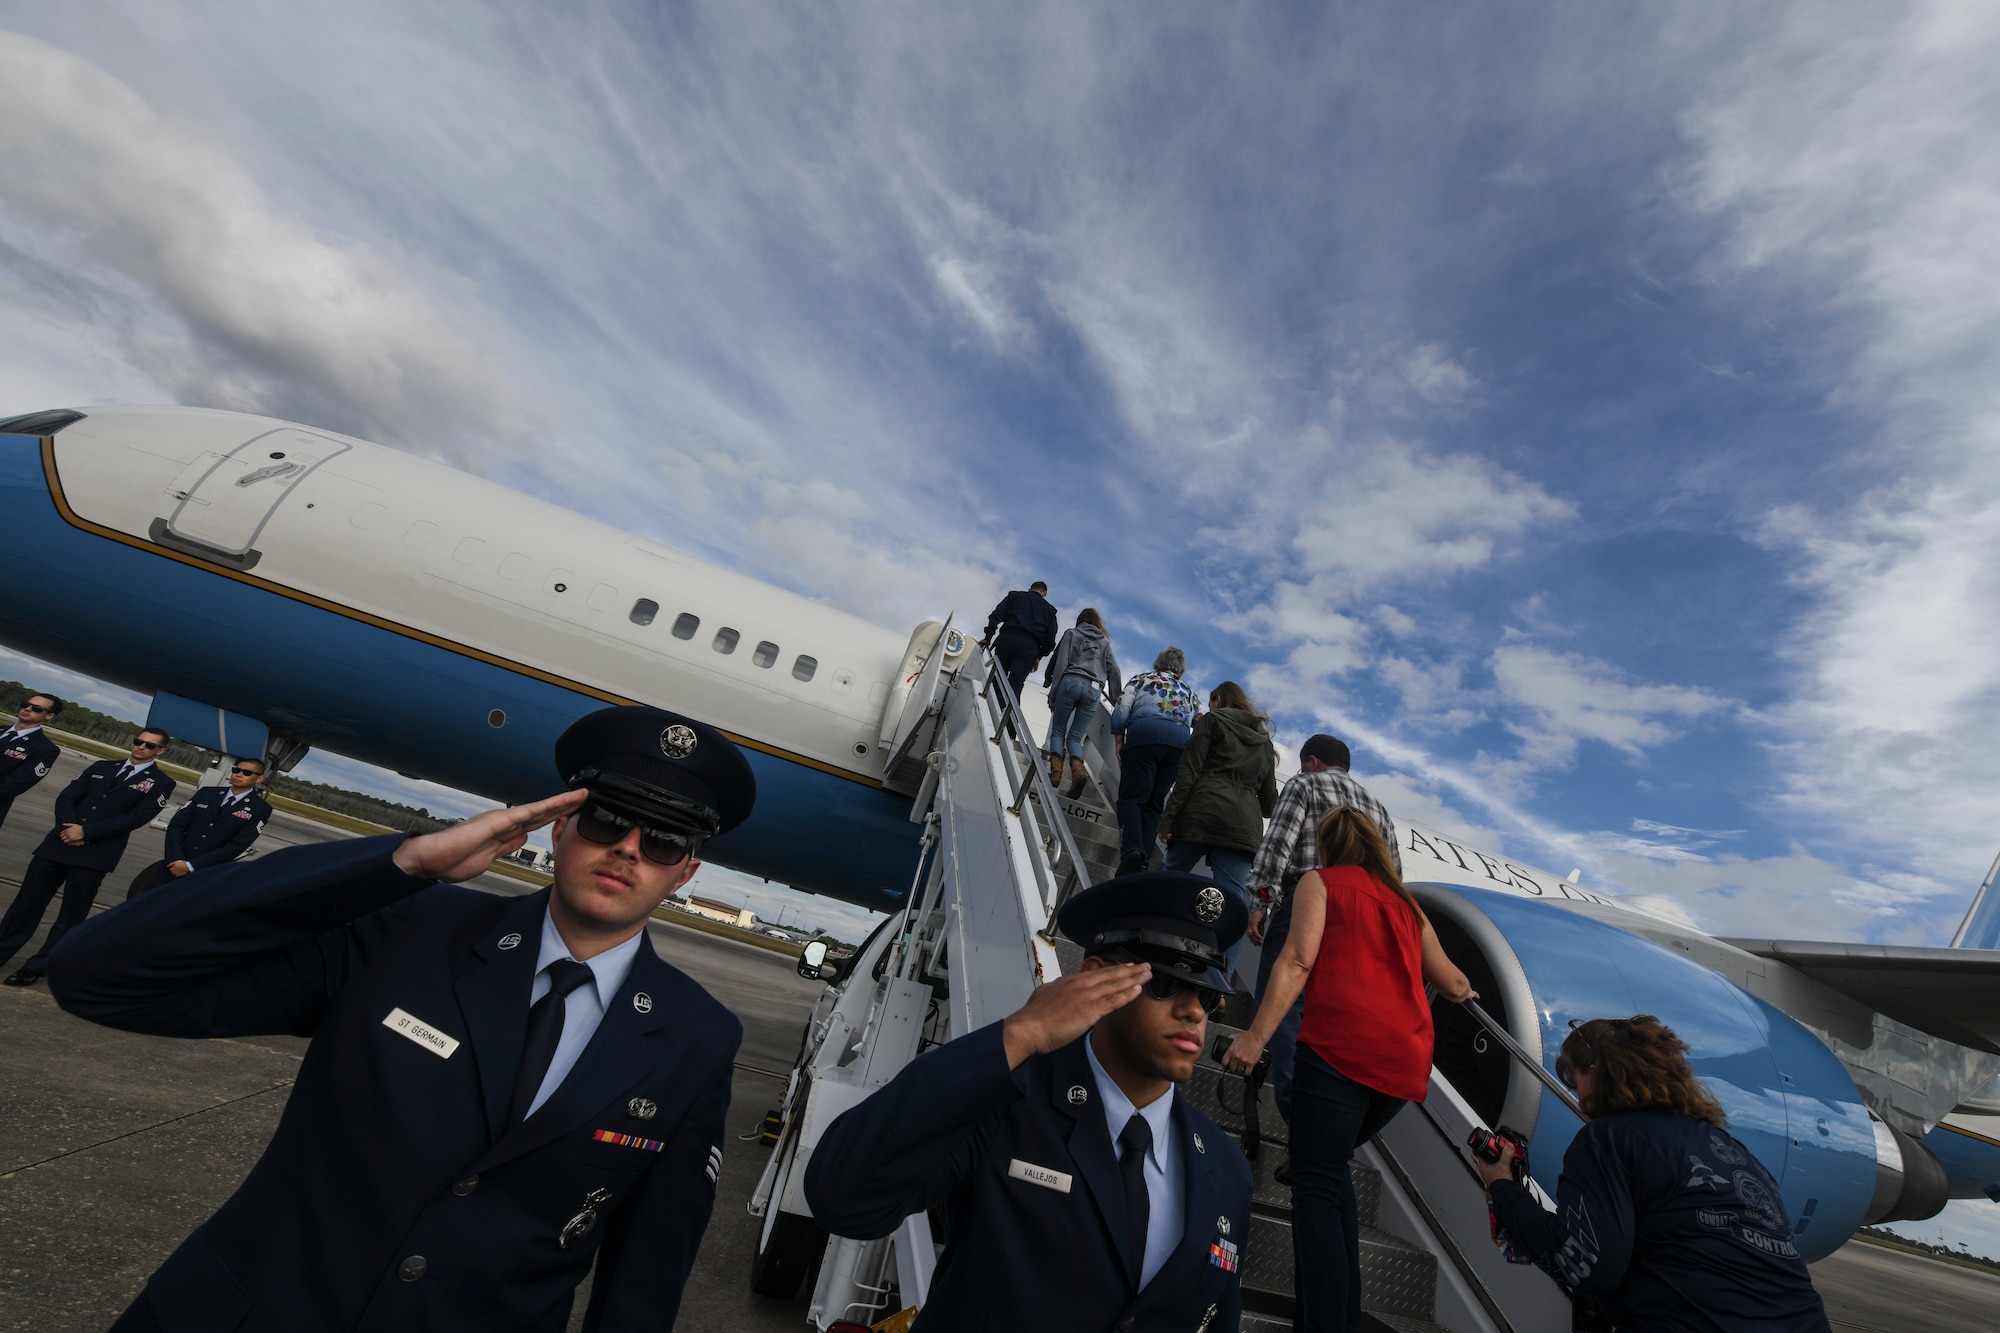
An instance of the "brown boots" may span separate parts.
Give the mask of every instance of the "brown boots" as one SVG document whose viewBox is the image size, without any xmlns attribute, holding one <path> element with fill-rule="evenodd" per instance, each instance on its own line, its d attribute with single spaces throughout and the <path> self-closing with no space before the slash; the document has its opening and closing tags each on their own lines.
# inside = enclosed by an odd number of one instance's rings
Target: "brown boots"
<svg viewBox="0 0 2000 1333">
<path fill-rule="evenodd" d="M 1070 780 L 1070 785 L 1066 793 L 1069 798 L 1074 799 L 1080 797 L 1088 779 L 1088 772 L 1083 760 L 1072 756 L 1068 761 Z"/>
<path fill-rule="evenodd" d="M 1064 772 L 1064 759 L 1062 755 L 1054 753 L 1046 753 L 1049 780 L 1052 787 L 1059 790 L 1061 786 Z"/>
</svg>

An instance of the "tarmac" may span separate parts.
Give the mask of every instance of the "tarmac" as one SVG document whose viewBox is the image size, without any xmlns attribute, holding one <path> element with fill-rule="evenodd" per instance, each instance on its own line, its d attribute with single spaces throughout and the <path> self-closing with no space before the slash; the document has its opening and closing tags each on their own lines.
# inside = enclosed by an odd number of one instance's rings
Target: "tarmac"
<svg viewBox="0 0 2000 1333">
<path fill-rule="evenodd" d="M 0 989 L 0 1330 L 33 1329 L 40 1333 L 102 1333 L 163 1259 L 226 1199 L 259 1156 L 275 1126 L 306 1044 L 290 1037 L 197 1041 L 144 1037 L 101 1028 L 66 1015 L 40 987 Z M 714 1214 L 684 1298 L 678 1327 L 736 1333 L 801 1333 L 810 1291 L 782 1303 L 750 1294 L 748 1280 L 759 1224 L 744 1208 L 767 1156 L 753 1138 L 766 1109 L 777 1102 L 820 985 L 799 978 L 783 954 L 669 925 L 652 926 L 653 946 L 731 1008 L 745 1026 L 729 1116 L 730 1134 Z M 1991 1329 L 2000 1306 L 2000 1277 L 1856 1241 L 1812 1268 L 1837 1333 L 1969 1333 Z M 51 824 L 54 797 L 86 760 L 67 750 L 55 773 L 17 801 L 0 834 L 0 892 L 10 895 L 32 848 Z M 121 901 L 131 876 L 160 854 L 162 833 L 148 828 L 134 835 L 122 866 L 106 879 L 99 910 Z M 350 835 L 296 816 L 278 814 L 257 845 L 257 853 Z M 473 884 L 504 895 L 530 891 L 521 881 L 487 874 Z M 570 1328 L 580 1328 L 588 1291 L 579 1292 Z"/>
</svg>

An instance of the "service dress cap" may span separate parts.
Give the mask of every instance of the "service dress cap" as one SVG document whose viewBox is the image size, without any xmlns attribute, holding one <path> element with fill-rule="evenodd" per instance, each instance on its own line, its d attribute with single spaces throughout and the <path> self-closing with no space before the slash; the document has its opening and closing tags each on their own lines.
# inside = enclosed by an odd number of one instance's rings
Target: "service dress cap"
<svg viewBox="0 0 2000 1333">
<path fill-rule="evenodd" d="M 732 830 L 750 815 L 756 796 L 754 775 L 742 752 L 727 736 L 712 726 L 661 708 L 635 705 L 602 708 L 577 720 L 557 739 L 555 764 L 566 787 L 588 787 L 595 798 L 634 817 L 682 833 L 704 838 Z"/>
<path fill-rule="evenodd" d="M 1058 927 L 1089 956 L 1115 950 L 1151 963 L 1156 970 L 1226 994 L 1231 988 L 1226 951 L 1242 937 L 1248 924 L 1248 911 L 1239 893 L 1206 878 L 1184 872 L 1158 871 L 1118 877 L 1076 894 L 1058 912 Z"/>
</svg>

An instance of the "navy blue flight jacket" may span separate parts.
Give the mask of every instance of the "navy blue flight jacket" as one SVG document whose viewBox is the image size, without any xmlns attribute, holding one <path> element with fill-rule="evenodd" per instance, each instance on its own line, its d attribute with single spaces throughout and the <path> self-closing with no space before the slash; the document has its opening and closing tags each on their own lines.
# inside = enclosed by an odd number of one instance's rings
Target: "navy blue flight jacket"
<svg viewBox="0 0 2000 1333">
<path fill-rule="evenodd" d="M 127 761 L 108 759 L 91 764 L 59 794 L 55 807 L 55 826 L 32 853 L 60 864 L 105 871 L 115 868 L 124 851 L 130 833 L 152 821 L 164 807 L 177 783 L 154 763 L 119 781 L 116 776 Z M 62 826 L 73 823 L 82 826 L 85 845 L 73 847 L 60 840 Z"/>
<path fill-rule="evenodd" d="M 49 988 L 67 1011 L 114 1028 L 187 1038 L 287 1033 L 314 1038 L 271 1144 L 234 1195 L 150 1277 L 143 1297 L 168 1333 L 565 1329 L 576 1285 L 597 1261 L 585 1330 L 669 1329 L 712 1208 L 740 1022 L 696 983 L 658 957 L 643 934 L 628 977 L 569 1075 L 540 1110 L 513 1129 L 505 1123 L 524 1038 L 548 890 L 515 899 L 409 878 L 390 861 L 402 834 L 287 849 L 176 879 L 71 930 L 49 959 Z"/>
<path fill-rule="evenodd" d="M 185 860 L 194 871 L 237 860 L 256 841 L 273 812 L 266 798 L 254 788 L 238 801 L 224 805 L 231 792 L 227 785 L 199 788 L 170 820 L 166 831 L 164 861 L 168 864 Z"/>
<path fill-rule="evenodd" d="M 1569 1143 L 1558 1184 L 1556 1213 L 1547 1212 L 1521 1187 L 1506 1179 L 1490 1187 L 1491 1204 L 1503 1228 L 1543 1267 L 1574 1290 L 1597 1297 L 1620 1329 L 1668 1329 L 1707 1333 L 1827 1333 L 1830 1323 L 1796 1243 L 1777 1184 L 1766 1168 L 1729 1132 L 1688 1115 L 1652 1109 L 1591 1119 Z"/>
<path fill-rule="evenodd" d="M 1015 590 L 1009 592 L 995 608 L 987 622 L 985 636 L 991 643 L 996 630 L 1014 630 L 1030 636 L 1035 642 L 1038 657 L 1045 656 L 1055 648 L 1058 636 L 1058 611 L 1045 597 L 1031 590 Z"/>
<path fill-rule="evenodd" d="M 39 728 L 24 736 L 17 736 L 0 743 L 0 820 L 4 820 L 14 799 L 41 781 L 52 769 L 60 754 L 59 747 Z"/>
<path fill-rule="evenodd" d="M 1134 1290 L 1125 1252 L 1130 1247 L 1119 1165 L 1082 1041 L 1008 1069 L 999 1022 L 929 1051 L 827 1128 L 808 1166 L 804 1190 L 817 1220 L 835 1234 L 864 1239 L 889 1235 L 908 1215 L 941 1206 L 948 1211 L 948 1239 L 913 1333 L 1007 1333 L 1048 1327 L 1078 1333 L 1237 1333 L 1240 1317 L 1240 1265 L 1250 1230 L 1252 1174 L 1237 1144 L 1178 1095 L 1172 1110 L 1175 1144 L 1183 1165 L 1185 1207 L 1181 1242 L 1143 1290 Z"/>
</svg>

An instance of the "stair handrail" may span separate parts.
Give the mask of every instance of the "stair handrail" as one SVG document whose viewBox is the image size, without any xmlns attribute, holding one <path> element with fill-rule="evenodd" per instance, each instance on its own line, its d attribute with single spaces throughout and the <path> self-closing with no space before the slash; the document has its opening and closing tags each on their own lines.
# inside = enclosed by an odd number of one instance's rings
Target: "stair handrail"
<svg viewBox="0 0 2000 1333">
<path fill-rule="evenodd" d="M 1514 1037 L 1475 1000 L 1468 998 L 1461 1004 L 1514 1058 L 1524 1066 L 1568 1109 L 1580 1120 L 1587 1119 L 1576 1096 L 1523 1047 Z"/>
<path fill-rule="evenodd" d="M 1055 870 L 1064 858 L 1076 869 L 1076 877 L 1081 887 L 1088 887 L 1086 864 L 1063 815 L 1059 795 L 1039 760 L 1040 748 L 1026 732 L 1020 701 L 989 647 L 980 645 L 980 655 L 988 677 L 979 695 L 993 703 L 991 696 L 998 690 L 999 717 L 989 740 L 1000 745 L 1004 731 L 1008 739 L 1034 757 L 1024 764 L 1028 771 L 1015 791 L 1015 802 L 1009 811 L 1018 817 L 1025 813 L 1027 788 L 1032 787 L 1040 800 L 1036 821 L 1057 844 L 1057 855 L 1050 856 L 1045 842 L 1041 859 L 1051 873 L 1048 887 L 1043 896 L 1052 934 L 1055 915 L 1068 896 L 1060 892 L 1060 877 Z"/>
</svg>

